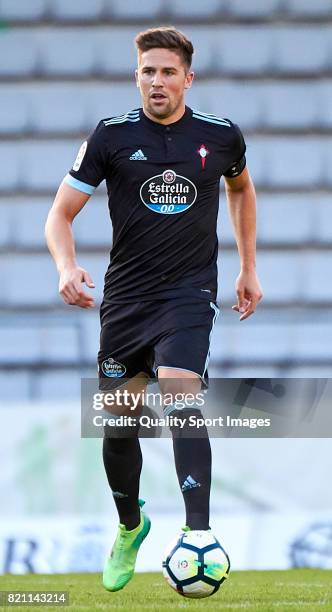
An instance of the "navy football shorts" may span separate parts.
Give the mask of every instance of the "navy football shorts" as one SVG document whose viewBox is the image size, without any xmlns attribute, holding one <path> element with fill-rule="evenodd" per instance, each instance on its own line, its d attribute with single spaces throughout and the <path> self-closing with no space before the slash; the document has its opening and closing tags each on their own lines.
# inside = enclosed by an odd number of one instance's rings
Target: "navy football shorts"
<svg viewBox="0 0 332 612">
<path fill-rule="evenodd" d="M 142 372 L 146 373 L 149 378 L 155 378 L 159 367 L 166 367 L 189 371 L 198 374 L 203 381 L 207 381 L 207 370 L 212 330 L 219 313 L 219 308 L 215 302 L 211 302 L 207 293 L 199 295 L 199 299 L 188 297 L 182 297 L 150 302 L 103 304 L 101 310 L 101 324 L 100 347 L 98 355 L 98 366 L 101 389 L 111 387 L 106 381 L 120 384 L 120 378 L 129 379 Z"/>
</svg>

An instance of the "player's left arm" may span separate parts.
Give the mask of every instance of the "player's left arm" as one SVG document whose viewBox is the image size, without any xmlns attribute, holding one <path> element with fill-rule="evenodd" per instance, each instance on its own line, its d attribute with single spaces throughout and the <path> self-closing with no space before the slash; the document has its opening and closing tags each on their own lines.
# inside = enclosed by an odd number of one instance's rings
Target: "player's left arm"
<svg viewBox="0 0 332 612">
<path fill-rule="evenodd" d="M 247 168 L 245 167 L 239 175 L 233 178 L 224 176 L 226 196 L 230 215 L 234 229 L 240 260 L 240 272 L 236 280 L 237 304 L 231 308 L 241 314 L 240 321 L 245 319 L 255 312 L 256 307 L 258 303 L 262 298 L 262 291 L 256 271 L 256 198 L 255 189 Z"/>
</svg>

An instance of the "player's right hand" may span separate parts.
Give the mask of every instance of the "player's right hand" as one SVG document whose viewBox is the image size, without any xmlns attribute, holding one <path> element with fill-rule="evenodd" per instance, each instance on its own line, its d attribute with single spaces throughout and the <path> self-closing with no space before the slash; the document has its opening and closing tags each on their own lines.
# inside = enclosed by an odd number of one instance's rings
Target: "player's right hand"
<svg viewBox="0 0 332 612">
<path fill-rule="evenodd" d="M 66 304 L 78 306 L 82 308 L 91 308 L 95 306 L 94 297 L 84 291 L 83 292 L 82 283 L 84 283 L 90 288 L 94 288 L 95 284 L 87 271 L 79 267 L 72 268 L 66 269 L 60 273 L 59 292 Z"/>
</svg>

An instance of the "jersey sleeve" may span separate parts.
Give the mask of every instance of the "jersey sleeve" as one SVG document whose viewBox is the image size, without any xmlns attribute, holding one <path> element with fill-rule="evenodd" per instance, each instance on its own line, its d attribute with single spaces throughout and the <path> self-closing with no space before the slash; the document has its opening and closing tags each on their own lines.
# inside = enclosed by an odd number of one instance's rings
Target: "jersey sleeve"
<svg viewBox="0 0 332 612">
<path fill-rule="evenodd" d="M 230 178 L 234 178 L 240 175 L 244 169 L 246 165 L 246 159 L 245 154 L 246 150 L 246 146 L 244 138 L 239 126 L 231 122 L 231 131 L 232 129 L 229 145 L 229 154 L 232 161 L 230 165 L 224 173 L 223 172 L 224 176 Z"/>
<path fill-rule="evenodd" d="M 103 122 L 101 121 L 87 140 L 83 142 L 79 150 L 75 161 L 72 168 L 64 179 L 65 183 L 78 190 L 91 195 L 106 176 L 107 160 L 107 150 L 104 137 Z"/>
</svg>

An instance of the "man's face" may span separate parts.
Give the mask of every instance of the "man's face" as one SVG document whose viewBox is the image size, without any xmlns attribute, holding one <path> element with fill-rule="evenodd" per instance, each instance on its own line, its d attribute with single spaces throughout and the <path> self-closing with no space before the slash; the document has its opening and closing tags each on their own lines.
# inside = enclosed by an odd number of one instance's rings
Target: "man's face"
<svg viewBox="0 0 332 612">
<path fill-rule="evenodd" d="M 138 54 L 138 67 L 135 73 L 137 85 L 140 90 L 142 98 L 144 110 L 153 118 L 157 120 L 169 119 L 184 107 L 184 90 L 190 88 L 194 76 L 193 72 L 188 72 L 181 56 L 170 50 L 162 48 L 155 48 Z"/>
</svg>

